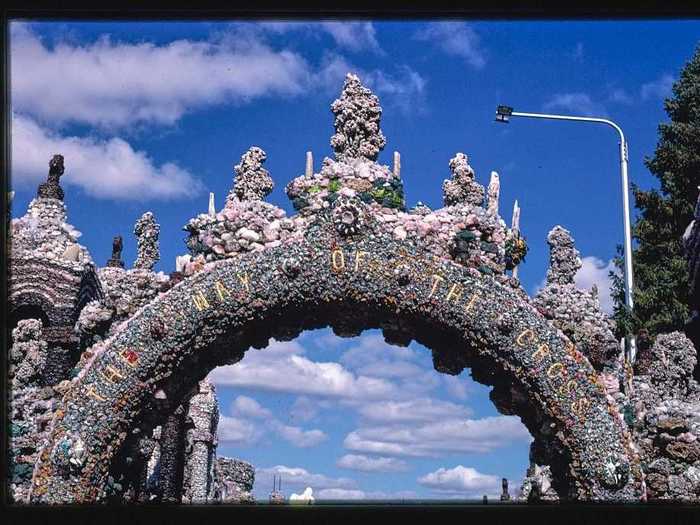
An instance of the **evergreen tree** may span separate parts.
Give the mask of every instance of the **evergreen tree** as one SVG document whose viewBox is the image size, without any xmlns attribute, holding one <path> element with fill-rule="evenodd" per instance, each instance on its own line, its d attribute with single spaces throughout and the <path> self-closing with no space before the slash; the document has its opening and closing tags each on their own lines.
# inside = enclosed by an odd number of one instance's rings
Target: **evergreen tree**
<svg viewBox="0 0 700 525">
<path fill-rule="evenodd" d="M 682 235 L 692 219 L 700 182 L 700 45 L 693 56 L 685 66 L 678 81 L 673 84 L 672 97 L 665 100 L 664 107 L 671 122 L 658 125 L 659 139 L 653 158 L 645 158 L 645 164 L 652 174 L 659 179 L 660 188 L 645 191 L 632 183 L 635 206 L 639 211 L 638 217 L 632 228 L 632 234 L 638 246 L 633 249 L 634 285 L 634 312 L 630 313 L 625 308 L 623 274 L 612 274 L 615 305 L 614 318 L 617 324 L 618 336 L 642 330 L 652 341 L 657 334 L 682 329 L 689 315 L 688 300 L 688 272 L 682 248 Z M 622 248 L 618 245 L 618 256 L 614 262 L 621 273 L 623 267 Z"/>
</svg>

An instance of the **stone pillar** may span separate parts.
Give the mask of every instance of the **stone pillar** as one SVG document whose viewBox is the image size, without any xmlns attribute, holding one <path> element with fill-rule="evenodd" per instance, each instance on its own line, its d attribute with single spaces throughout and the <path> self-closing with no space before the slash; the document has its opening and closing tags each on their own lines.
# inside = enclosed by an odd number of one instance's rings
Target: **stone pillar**
<svg viewBox="0 0 700 525">
<path fill-rule="evenodd" d="M 215 194 L 212 192 L 210 192 L 209 196 L 208 215 L 211 217 L 215 217 L 216 213 L 215 204 Z"/>
<path fill-rule="evenodd" d="M 488 199 L 487 210 L 488 213 L 494 215 L 498 215 L 499 200 L 500 188 L 500 182 L 498 173 L 492 170 L 487 192 Z"/>
<path fill-rule="evenodd" d="M 516 198 L 514 205 L 511 225 L 511 229 L 514 234 L 518 234 L 520 230 L 520 211 L 519 204 Z M 512 271 L 512 276 L 517 279 L 518 273 L 518 266 L 516 265 Z"/>
<path fill-rule="evenodd" d="M 190 398 L 187 419 L 188 428 L 186 432 L 185 463 L 183 479 L 182 503 L 207 503 L 213 482 L 213 467 L 217 442 L 216 437 L 216 432 L 219 416 L 218 403 L 214 385 L 206 379 L 199 383 L 199 392 Z"/>
<path fill-rule="evenodd" d="M 546 278 L 547 284 L 568 285 L 573 285 L 576 273 L 581 268 L 582 264 L 579 254 L 574 245 L 574 241 L 569 231 L 559 226 L 555 226 L 549 233 L 547 237 L 547 241 L 550 247 L 550 264 Z"/>
<path fill-rule="evenodd" d="M 159 245 L 158 241 L 160 229 L 160 225 L 156 222 L 152 212 L 145 212 L 136 223 L 134 227 L 134 233 L 137 237 L 137 258 L 134 264 L 134 268 L 152 270 L 155 264 L 160 258 Z"/>
<path fill-rule="evenodd" d="M 46 340 L 49 345 L 49 350 L 45 366 L 42 375 L 43 383 L 47 385 L 54 385 L 69 377 L 71 371 L 79 359 L 79 347 L 80 341 L 70 326 L 61 326 L 51 327 L 45 327 L 42 331 L 42 337 Z"/>
<path fill-rule="evenodd" d="M 311 151 L 307 151 L 309 152 L 306 152 L 306 157 L 305 176 L 308 177 L 312 177 L 313 175 L 313 155 Z"/>
<path fill-rule="evenodd" d="M 393 173 L 396 178 L 400 177 L 401 166 L 400 153 L 397 151 L 394 152 L 393 161 Z"/>
<path fill-rule="evenodd" d="M 502 493 L 500 497 L 501 502 L 502 501 L 510 501 L 511 498 L 508 489 L 508 481 L 506 478 L 502 478 Z"/>
<path fill-rule="evenodd" d="M 154 444 L 153 450 L 145 466 L 145 492 L 143 496 L 145 501 L 159 500 L 161 487 L 160 474 L 160 469 L 161 447 L 160 441 L 162 436 L 162 426 L 158 426 L 153 430 L 152 437 Z"/>
<path fill-rule="evenodd" d="M 150 500 L 149 479 L 151 472 L 151 460 L 156 452 L 157 442 L 153 437 L 141 437 L 136 444 L 136 452 L 142 465 L 137 474 L 137 479 L 135 479 L 133 484 L 135 488 L 135 499 L 139 502 L 146 502 Z"/>
<path fill-rule="evenodd" d="M 179 503 L 181 499 L 184 459 L 185 425 L 186 412 L 184 407 L 180 404 L 167 419 L 162 428 L 160 447 L 160 484 L 163 502 Z"/>
</svg>

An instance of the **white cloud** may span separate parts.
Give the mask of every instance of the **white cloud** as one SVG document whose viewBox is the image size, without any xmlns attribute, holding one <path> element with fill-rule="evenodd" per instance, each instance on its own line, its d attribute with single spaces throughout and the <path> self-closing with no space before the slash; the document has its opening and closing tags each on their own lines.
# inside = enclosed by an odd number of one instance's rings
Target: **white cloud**
<svg viewBox="0 0 700 525">
<path fill-rule="evenodd" d="M 318 71 L 314 74 L 315 86 L 324 88 L 327 93 L 336 94 L 342 85 L 347 72 L 351 72 L 357 75 L 363 83 L 379 96 L 381 102 L 384 106 L 395 108 L 405 114 L 425 112 L 425 96 L 427 80 L 414 70 L 406 65 L 395 66 L 391 72 L 378 69 L 366 70 L 351 63 L 343 56 L 333 53 L 325 53 Z"/>
<path fill-rule="evenodd" d="M 264 390 L 301 394 L 351 398 L 355 400 L 385 398 L 395 392 L 395 385 L 385 380 L 364 376 L 358 376 L 344 368 L 341 364 L 332 362 L 316 362 L 299 355 L 271 355 L 265 350 L 251 354 L 249 353 L 238 364 L 216 368 L 210 375 L 211 380 L 218 385 L 246 387 Z"/>
<path fill-rule="evenodd" d="M 406 401 L 388 401 L 369 403 L 360 407 L 358 412 L 366 419 L 388 423 L 395 422 L 415 422 L 438 421 L 450 418 L 463 417 L 469 416 L 473 412 L 467 407 L 446 401 L 432 398 L 416 398 Z"/>
<path fill-rule="evenodd" d="M 304 422 L 309 421 L 315 418 L 319 411 L 319 403 L 306 396 L 298 396 L 290 409 L 289 416 L 290 414 L 290 419 L 297 420 Z"/>
<path fill-rule="evenodd" d="M 355 489 L 340 489 L 334 488 L 332 489 L 324 489 L 319 491 L 317 498 L 319 500 L 359 500 L 366 499 L 366 494 L 364 491 Z"/>
<path fill-rule="evenodd" d="M 357 370 L 372 364 L 379 358 L 388 361 L 415 361 L 418 357 L 416 351 L 409 347 L 401 347 L 390 345 L 384 340 L 382 336 L 375 334 L 370 334 L 366 335 L 362 335 L 352 347 L 344 352 L 340 358 L 340 362 L 353 370 Z"/>
<path fill-rule="evenodd" d="M 240 419 L 235 419 L 235 428 L 238 429 L 243 425 L 247 425 L 253 428 L 253 424 L 242 419 L 244 417 L 259 419 L 264 419 L 265 426 L 273 431 L 280 437 L 297 447 L 304 448 L 313 447 L 326 440 L 328 436 L 322 431 L 318 429 L 309 430 L 305 430 L 297 426 L 286 425 L 276 418 L 274 416 L 270 410 L 262 406 L 255 400 L 249 397 L 240 395 L 231 403 L 231 414 L 238 417 Z"/>
<path fill-rule="evenodd" d="M 376 491 L 368 491 L 357 489 L 328 488 L 330 489 L 324 489 L 318 492 L 315 499 L 322 500 L 392 500 L 417 499 L 417 492 L 408 490 L 392 492 Z"/>
<path fill-rule="evenodd" d="M 245 417 L 262 418 L 271 418 L 272 414 L 269 410 L 260 405 L 257 401 L 249 397 L 240 395 L 234 400 L 231 406 L 231 414 Z"/>
<path fill-rule="evenodd" d="M 377 355 L 375 361 L 364 365 L 356 369 L 357 373 L 364 375 L 375 377 L 392 378 L 399 378 L 404 379 L 412 377 L 417 377 L 425 372 L 425 368 L 413 363 L 402 361 L 394 361 L 387 359 L 383 359 L 381 355 Z"/>
<path fill-rule="evenodd" d="M 479 36 L 473 28 L 464 22 L 434 22 L 429 24 L 415 34 L 415 38 L 422 41 L 428 41 L 432 42 L 442 49 L 445 53 L 463 58 L 469 65 L 477 69 L 483 68 L 486 63 L 486 59 L 484 51 L 480 47 L 480 40 Z"/>
<path fill-rule="evenodd" d="M 256 486 L 272 486 L 273 475 L 282 476 L 283 490 L 285 486 L 297 487 L 302 488 L 311 487 L 315 492 L 329 488 L 334 488 L 355 489 L 357 484 L 353 479 L 342 477 L 338 478 L 334 478 L 318 473 L 313 473 L 301 467 L 290 467 L 283 465 L 275 465 L 277 466 L 266 468 L 256 468 L 255 482 Z"/>
<path fill-rule="evenodd" d="M 217 431 L 218 441 L 241 446 L 251 445 L 257 442 L 263 432 L 254 424 L 248 421 L 236 418 L 229 417 L 221 415 L 219 421 Z"/>
<path fill-rule="evenodd" d="M 413 399 L 420 395 L 425 395 L 440 385 L 440 375 L 436 374 L 432 365 L 426 367 L 418 351 L 410 347 L 399 347 L 388 344 L 379 334 L 368 334 L 358 338 L 357 343 L 343 353 L 339 361 L 358 375 L 387 380 L 397 380 L 396 395 L 392 399 L 398 396 L 403 399 Z"/>
<path fill-rule="evenodd" d="M 466 377 L 454 376 L 446 374 L 442 374 L 442 378 L 448 392 L 451 395 L 457 399 L 463 401 L 467 399 L 468 395 L 468 383 Z"/>
<path fill-rule="evenodd" d="M 461 494 L 467 497 L 479 497 L 485 494 L 493 497 L 499 493 L 500 484 L 500 480 L 497 476 L 481 473 L 473 468 L 459 465 L 451 469 L 441 468 L 417 479 L 418 483 L 441 493 L 446 493 Z"/>
<path fill-rule="evenodd" d="M 405 461 L 394 458 L 384 457 L 370 457 L 363 455 L 346 454 L 337 460 L 337 466 L 343 468 L 351 470 L 356 470 L 366 472 L 399 472 L 408 470 L 408 465 Z"/>
<path fill-rule="evenodd" d="M 364 77 L 368 86 L 390 102 L 390 104 L 406 114 L 413 112 L 421 113 L 425 111 L 424 93 L 427 82 L 418 72 L 406 65 L 401 65 L 397 69 L 395 74 L 391 75 L 379 69 L 369 72 Z"/>
<path fill-rule="evenodd" d="M 672 92 L 672 88 L 675 80 L 673 76 L 669 74 L 663 74 L 660 78 L 642 85 L 640 93 L 643 100 L 647 100 L 651 98 L 657 98 L 662 99 L 670 96 Z"/>
<path fill-rule="evenodd" d="M 376 31 L 372 22 L 357 22 L 335 21 L 313 22 L 279 22 L 263 22 L 257 25 L 260 30 L 281 34 L 300 30 L 312 35 L 324 32 L 331 36 L 338 47 L 344 48 L 354 52 L 365 51 L 372 51 L 382 54 L 383 52 L 377 40 Z"/>
<path fill-rule="evenodd" d="M 65 137 L 42 127 L 30 118 L 17 114 L 12 115 L 12 165 L 11 174 L 13 185 L 28 186 L 45 180 L 48 172 L 48 163 L 53 154 L 62 153 L 65 159 L 65 173 L 61 180 L 65 184 L 79 187 L 92 197 L 131 200 L 190 198 L 204 191 L 202 183 L 186 170 L 171 162 L 158 165 L 144 152 L 134 150 L 132 146 L 121 138 L 101 139 L 89 137 Z"/>
<path fill-rule="evenodd" d="M 627 93 L 623 88 L 617 88 L 612 90 L 609 96 L 609 100 L 612 102 L 621 104 L 625 105 L 629 105 L 634 102 L 633 97 Z"/>
<path fill-rule="evenodd" d="M 276 420 L 270 422 L 270 427 L 275 430 L 280 437 L 297 447 L 304 448 L 313 447 L 326 440 L 328 436 L 323 431 L 316 429 L 306 431 L 299 427 L 286 425 Z"/>
<path fill-rule="evenodd" d="M 186 113 L 216 104 L 247 101 L 266 95 L 294 95 L 305 91 L 310 79 L 310 67 L 303 57 L 288 50 L 274 50 L 259 39 L 228 36 L 217 41 L 178 40 L 165 44 L 112 42 L 107 34 L 95 42 L 82 45 L 62 41 L 50 48 L 25 24 L 13 24 L 11 31 L 11 80 L 13 109 L 53 124 L 74 122 L 110 128 L 130 126 L 136 123 L 151 123 L 172 125 Z"/>
<path fill-rule="evenodd" d="M 346 48 L 352 51 L 371 50 L 381 52 L 381 49 L 377 40 L 375 28 L 371 22 L 342 22 L 333 21 L 329 22 L 321 22 L 320 26 L 332 36 L 338 46 Z"/>
<path fill-rule="evenodd" d="M 565 93 L 553 95 L 550 100 L 545 103 L 543 107 L 544 111 L 563 110 L 577 115 L 590 116 L 598 116 L 602 117 L 608 115 L 605 109 L 601 104 L 594 102 L 588 94 L 579 92 L 577 93 Z"/>
<path fill-rule="evenodd" d="M 292 493 L 289 498 L 290 502 L 293 501 L 305 502 L 309 503 L 314 501 L 313 493 L 313 489 L 311 487 L 307 487 L 302 494 Z"/>
<path fill-rule="evenodd" d="M 612 259 L 606 263 L 602 260 L 594 256 L 582 257 L 582 266 L 578 271 L 575 277 L 575 284 L 578 289 L 590 290 L 593 285 L 597 285 L 601 310 L 610 316 L 613 312 L 613 301 L 611 295 L 611 288 L 612 282 L 609 276 L 610 271 L 618 272 Z"/>
<path fill-rule="evenodd" d="M 450 453 L 464 452 L 469 453 L 487 453 L 500 447 L 519 441 L 531 441 L 531 436 L 517 416 L 497 416 L 473 420 L 466 419 L 449 419 L 410 426 L 395 425 L 387 426 L 363 427 L 349 433 L 344 440 L 345 449 L 359 452 L 397 456 L 426 457 L 435 457 Z"/>
</svg>

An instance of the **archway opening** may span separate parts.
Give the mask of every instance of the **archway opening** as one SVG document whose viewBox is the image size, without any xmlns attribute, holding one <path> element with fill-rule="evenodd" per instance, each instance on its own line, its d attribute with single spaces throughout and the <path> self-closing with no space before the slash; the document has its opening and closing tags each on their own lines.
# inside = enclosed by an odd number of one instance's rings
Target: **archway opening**
<svg viewBox="0 0 700 525">
<path fill-rule="evenodd" d="M 6 325 L 9 335 L 15 327 L 16 328 L 19 321 L 27 319 L 37 319 L 41 321 L 43 327 L 49 327 L 49 317 L 41 306 L 34 304 L 23 304 L 9 312 L 9 313 Z"/>
<path fill-rule="evenodd" d="M 501 414 L 488 396 L 494 390 L 473 380 L 469 369 L 463 369 L 457 376 L 435 371 L 431 351 L 414 341 L 405 347 L 387 343 L 378 330 L 368 330 L 353 338 L 336 337 L 329 328 L 305 332 L 290 342 L 271 341 L 266 349 L 249 352 L 239 363 L 216 368 L 207 377 L 216 387 L 220 410 L 217 456 L 241 459 L 255 466 L 255 482 L 252 492 L 256 502 L 268 502 L 276 480 L 282 484 L 282 496 L 310 494 L 317 502 L 346 501 L 404 501 L 427 500 L 482 501 L 482 496 L 498 501 L 502 493 L 502 478 L 508 479 L 510 497 L 516 496 L 529 462 L 529 449 L 532 437 L 517 416 Z"/>
<path fill-rule="evenodd" d="M 245 331 L 221 333 L 207 348 L 195 351 L 179 368 L 178 378 L 162 383 L 162 397 L 153 401 L 153 409 L 146 409 L 136 427 L 146 430 L 164 425 L 169 415 L 196 391 L 199 381 L 208 378 L 216 385 L 220 403 L 218 456 L 245 460 L 257 468 L 253 495 L 257 501 L 267 501 L 274 479 L 283 481 L 285 495 L 300 494 L 310 485 L 321 500 L 443 500 L 480 501 L 485 494 L 491 500 L 501 497 L 503 477 L 509 480 L 509 495 L 516 498 L 530 461 L 530 446 L 536 434 L 541 442 L 533 448 L 536 463 L 552 466 L 554 492 L 565 499 L 573 489 L 567 472 L 570 458 L 549 430 L 549 418 L 532 406 L 523 387 L 513 383 L 492 360 L 479 354 L 478 348 L 465 348 L 460 333 L 439 328 L 423 317 L 389 314 L 386 310 L 345 301 L 332 306 L 278 311 L 248 323 Z M 116 458 L 111 470 L 114 478 L 136 465 L 127 465 L 138 437 L 133 438 Z M 317 447 L 327 457 L 306 462 L 285 460 L 286 450 L 312 454 Z M 332 416 L 333 407 L 349 412 L 347 418 Z M 381 469 L 386 486 L 382 488 L 382 476 L 372 475 L 366 469 Z M 315 411 L 319 421 L 304 415 L 304 411 Z M 392 433 L 396 439 L 385 439 L 381 435 Z M 174 484 L 182 484 L 183 478 L 178 475 Z M 273 451 L 282 442 L 286 448 Z"/>
</svg>

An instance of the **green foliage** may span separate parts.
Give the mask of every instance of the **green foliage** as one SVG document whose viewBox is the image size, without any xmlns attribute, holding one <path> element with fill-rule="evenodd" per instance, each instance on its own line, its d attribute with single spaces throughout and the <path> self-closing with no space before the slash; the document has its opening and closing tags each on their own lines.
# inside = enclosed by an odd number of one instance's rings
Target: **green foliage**
<svg viewBox="0 0 700 525">
<path fill-rule="evenodd" d="M 404 209 L 404 193 L 402 181 L 399 179 L 392 179 L 389 181 L 382 179 L 376 179 L 373 184 L 373 188 L 369 192 L 372 198 L 378 203 L 385 207 L 391 208 Z"/>
<path fill-rule="evenodd" d="M 507 238 L 505 245 L 505 261 L 507 270 L 511 270 L 524 261 L 529 248 L 525 238 L 518 232 L 513 232 L 513 235 Z"/>
<path fill-rule="evenodd" d="M 692 219 L 700 182 L 700 45 L 691 60 L 687 63 L 678 80 L 673 86 L 673 96 L 665 100 L 664 107 L 671 121 L 658 125 L 659 138 L 654 157 L 645 159 L 646 166 L 660 182 L 659 189 L 643 190 L 632 184 L 635 206 L 640 213 L 632 229 L 633 238 L 637 241 L 637 247 L 633 249 L 633 263 L 635 283 L 634 296 L 634 313 L 628 312 L 624 304 L 624 282 L 622 276 L 622 250 L 618 246 L 618 256 L 614 261 L 621 275 L 610 274 L 613 280 L 614 316 L 619 336 L 645 328 L 653 339 L 659 333 L 682 329 L 688 315 L 688 271 L 682 249 L 682 235 Z"/>
<path fill-rule="evenodd" d="M 328 188 L 329 192 L 337 192 L 339 191 L 341 187 L 341 183 L 339 179 L 335 178 L 336 179 L 332 179 L 329 181 Z"/>
</svg>

